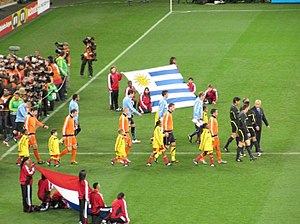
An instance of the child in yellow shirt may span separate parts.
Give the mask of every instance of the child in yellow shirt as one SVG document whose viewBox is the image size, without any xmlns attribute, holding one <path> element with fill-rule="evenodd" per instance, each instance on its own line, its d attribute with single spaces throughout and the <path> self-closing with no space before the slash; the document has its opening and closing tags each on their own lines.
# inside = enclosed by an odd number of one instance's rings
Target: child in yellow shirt
<svg viewBox="0 0 300 224">
<path fill-rule="evenodd" d="M 21 131 L 22 135 L 22 136 L 18 144 L 18 158 L 16 163 L 19 167 L 24 157 L 28 157 L 30 156 L 29 153 L 29 140 L 27 131 L 25 129 Z"/>
<path fill-rule="evenodd" d="M 115 158 L 111 160 L 111 164 L 114 165 L 116 161 L 121 160 L 125 167 L 129 166 L 128 165 L 128 163 L 125 149 L 126 143 L 126 134 L 125 134 L 123 129 L 119 129 L 118 132 L 118 134 L 115 145 L 115 150 L 116 156 Z"/>
<path fill-rule="evenodd" d="M 60 156 L 59 158 L 60 153 L 59 144 L 63 142 L 63 139 L 58 139 L 58 134 L 56 129 L 52 129 L 54 130 L 51 130 L 51 135 L 48 141 L 48 146 L 49 150 L 50 158 L 47 162 L 48 167 L 49 166 L 51 165 L 51 161 L 54 160 L 54 167 L 59 167 L 60 165 Z"/>
</svg>

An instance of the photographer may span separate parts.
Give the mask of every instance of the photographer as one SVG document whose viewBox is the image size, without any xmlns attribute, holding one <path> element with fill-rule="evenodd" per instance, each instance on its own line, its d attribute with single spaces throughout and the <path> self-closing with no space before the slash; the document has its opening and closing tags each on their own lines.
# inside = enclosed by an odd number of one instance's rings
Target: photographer
<svg viewBox="0 0 300 224">
<path fill-rule="evenodd" d="M 63 81 L 60 88 L 61 88 L 61 100 L 65 100 L 66 92 L 66 80 L 68 76 L 68 70 L 66 60 L 66 54 L 62 51 L 58 53 L 57 54 L 56 62 L 60 72 L 61 76 L 63 80 Z"/>
<path fill-rule="evenodd" d="M 88 63 L 89 77 L 91 78 L 93 75 L 93 71 L 92 62 L 97 60 L 96 57 L 96 44 L 94 38 L 95 37 L 86 37 L 83 41 L 83 42 L 85 45 L 86 46 L 84 50 L 84 54 L 82 55 L 81 56 L 82 62 L 81 66 L 80 75 L 82 76 L 84 75 L 84 71 L 85 69 L 86 63 Z"/>
</svg>

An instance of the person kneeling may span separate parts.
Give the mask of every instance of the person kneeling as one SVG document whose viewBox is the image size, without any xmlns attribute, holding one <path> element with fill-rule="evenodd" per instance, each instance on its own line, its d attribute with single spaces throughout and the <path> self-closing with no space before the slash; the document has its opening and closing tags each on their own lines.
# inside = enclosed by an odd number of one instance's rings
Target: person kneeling
<svg viewBox="0 0 300 224">
<path fill-rule="evenodd" d="M 110 218 L 110 222 L 113 223 L 125 223 L 129 224 L 130 220 L 128 215 L 126 202 L 125 199 L 125 194 L 122 192 L 120 192 L 117 197 L 112 203 L 112 212 Z"/>
<path fill-rule="evenodd" d="M 111 207 L 106 207 L 102 194 L 100 192 L 100 184 L 97 182 L 93 184 L 93 190 L 90 195 L 91 211 L 92 220 L 92 224 L 96 224 L 105 223 L 106 219 L 108 219 L 110 214 L 112 210 Z"/>
</svg>

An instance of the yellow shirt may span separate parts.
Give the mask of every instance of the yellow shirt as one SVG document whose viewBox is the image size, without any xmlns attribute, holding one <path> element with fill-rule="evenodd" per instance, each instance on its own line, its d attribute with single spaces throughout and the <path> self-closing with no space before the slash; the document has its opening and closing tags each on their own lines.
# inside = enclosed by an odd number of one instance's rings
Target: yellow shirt
<svg viewBox="0 0 300 224">
<path fill-rule="evenodd" d="M 162 148 L 164 147 L 163 138 L 166 135 L 162 133 L 162 130 L 160 126 L 157 126 L 154 131 L 153 136 L 153 143 L 152 141 L 153 148 L 160 149 L 158 148 Z"/>
<path fill-rule="evenodd" d="M 203 111 L 203 123 L 208 123 L 208 119 L 207 112 L 205 111 Z"/>
<path fill-rule="evenodd" d="M 125 148 L 125 144 L 126 146 L 124 136 L 123 134 L 118 134 L 118 136 L 116 140 L 115 147 L 115 151 L 117 156 L 120 157 L 126 157 Z"/>
<path fill-rule="evenodd" d="M 24 134 L 21 138 L 18 144 L 18 153 L 19 151 L 18 155 L 20 156 L 29 157 L 29 143 L 28 145 L 29 140 L 28 135 L 26 135 Z"/>
<path fill-rule="evenodd" d="M 48 141 L 49 154 L 52 155 L 56 155 L 60 154 L 59 144 L 63 141 L 63 139 L 59 140 L 57 136 L 51 135 Z"/>
<path fill-rule="evenodd" d="M 200 146 L 199 144 L 199 149 L 203 151 L 213 151 L 213 139 L 209 130 L 210 129 L 204 128 L 200 137 L 201 139 Z"/>
</svg>

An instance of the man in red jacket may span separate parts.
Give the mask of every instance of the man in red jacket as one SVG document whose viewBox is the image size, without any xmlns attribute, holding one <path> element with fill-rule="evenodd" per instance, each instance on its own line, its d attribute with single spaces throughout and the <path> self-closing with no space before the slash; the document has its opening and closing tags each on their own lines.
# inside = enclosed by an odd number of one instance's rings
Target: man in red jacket
<svg viewBox="0 0 300 224">
<path fill-rule="evenodd" d="M 21 163 L 20 168 L 20 182 L 22 195 L 23 205 L 23 211 L 28 213 L 33 211 L 32 198 L 32 185 L 33 181 L 32 176 L 34 175 L 35 171 L 34 165 L 30 159 L 28 158 L 30 157 L 24 157 Z"/>
<path fill-rule="evenodd" d="M 90 195 L 91 212 L 92 220 L 92 224 L 100 224 L 104 218 L 104 221 L 109 215 L 111 211 L 111 209 L 110 207 L 106 207 L 102 194 L 100 192 L 100 184 L 97 182 L 93 184 L 93 190 Z"/>
<path fill-rule="evenodd" d="M 118 73 L 117 71 L 117 67 L 116 66 L 112 66 L 108 75 L 108 87 L 110 94 L 110 109 L 113 110 L 120 111 L 123 109 L 119 108 L 118 102 L 119 92 L 119 82 L 122 78 L 122 73 Z"/>
<path fill-rule="evenodd" d="M 127 204 L 126 206 L 125 196 L 123 192 L 120 192 L 115 200 L 113 201 L 112 206 L 112 211 L 110 220 L 113 224 L 113 222 L 122 223 L 129 223 L 130 221 L 127 210 Z"/>
</svg>

